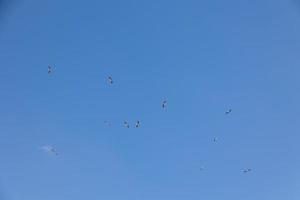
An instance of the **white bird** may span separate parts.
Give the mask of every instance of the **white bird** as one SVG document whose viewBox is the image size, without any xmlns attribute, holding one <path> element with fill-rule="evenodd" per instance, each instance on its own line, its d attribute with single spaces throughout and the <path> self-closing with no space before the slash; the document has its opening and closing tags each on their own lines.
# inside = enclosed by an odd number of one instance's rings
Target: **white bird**
<svg viewBox="0 0 300 200">
<path fill-rule="evenodd" d="M 57 150 L 53 147 L 49 145 L 43 145 L 42 147 L 42 151 L 43 150 L 48 153 L 58 156 L 58 154 Z"/>
</svg>

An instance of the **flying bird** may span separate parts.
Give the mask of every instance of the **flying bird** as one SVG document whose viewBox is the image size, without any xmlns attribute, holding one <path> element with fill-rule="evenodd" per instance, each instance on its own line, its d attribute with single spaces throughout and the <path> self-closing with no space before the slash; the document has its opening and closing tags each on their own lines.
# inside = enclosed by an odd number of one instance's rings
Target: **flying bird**
<svg viewBox="0 0 300 200">
<path fill-rule="evenodd" d="M 167 101 L 165 99 L 162 103 L 162 108 L 166 108 L 167 104 Z"/>
<path fill-rule="evenodd" d="M 250 169 L 247 169 L 243 170 L 243 173 L 248 173 L 252 171 L 252 169 L 248 168 Z"/>
<path fill-rule="evenodd" d="M 140 123 L 139 119 L 136 123 L 135 127 L 138 128 L 140 127 Z"/>
<path fill-rule="evenodd" d="M 104 121 L 105 124 L 110 127 L 112 124 L 110 121 Z"/>
<path fill-rule="evenodd" d="M 54 155 L 58 156 L 58 153 L 56 149 L 49 145 L 46 145 L 42 146 L 42 149 L 46 152 L 51 154 Z"/>
<path fill-rule="evenodd" d="M 113 84 L 113 80 L 111 76 L 109 76 L 108 79 L 109 84 Z"/>
<path fill-rule="evenodd" d="M 124 126 L 127 128 L 129 128 L 129 123 L 126 121 L 124 121 Z"/>
<path fill-rule="evenodd" d="M 213 142 L 217 142 L 217 138 L 215 136 L 213 139 Z"/>
<path fill-rule="evenodd" d="M 48 66 L 48 74 L 51 74 L 52 72 L 52 68 L 49 64 Z"/>
<path fill-rule="evenodd" d="M 225 112 L 226 115 L 231 113 L 232 111 L 232 109 L 230 109 Z"/>
</svg>

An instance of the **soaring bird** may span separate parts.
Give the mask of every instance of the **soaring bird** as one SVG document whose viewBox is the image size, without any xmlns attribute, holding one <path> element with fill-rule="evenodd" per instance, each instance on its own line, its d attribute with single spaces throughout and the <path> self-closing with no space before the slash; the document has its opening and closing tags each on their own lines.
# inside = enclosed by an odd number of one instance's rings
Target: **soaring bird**
<svg viewBox="0 0 300 200">
<path fill-rule="evenodd" d="M 58 153 L 56 149 L 49 145 L 43 145 L 42 148 L 45 152 L 50 153 L 50 154 L 58 156 Z"/>
<path fill-rule="evenodd" d="M 51 74 L 52 72 L 52 68 L 49 64 L 48 66 L 48 74 Z"/>
<path fill-rule="evenodd" d="M 167 101 L 165 99 L 162 103 L 162 108 L 166 108 L 167 104 Z"/>
<path fill-rule="evenodd" d="M 244 170 L 243 169 L 243 173 L 247 173 L 252 171 L 253 170 L 249 168 Z"/>
<path fill-rule="evenodd" d="M 135 127 L 138 128 L 140 127 L 140 123 L 139 119 L 136 123 Z"/>
<path fill-rule="evenodd" d="M 108 79 L 109 84 L 113 84 L 113 80 L 111 76 L 109 76 Z"/>
<path fill-rule="evenodd" d="M 232 111 L 232 109 L 230 109 L 226 111 L 225 114 L 230 114 Z"/>
<path fill-rule="evenodd" d="M 126 121 L 124 121 L 124 125 L 127 129 L 128 128 L 130 127 L 128 122 Z"/>
<path fill-rule="evenodd" d="M 112 124 L 110 121 L 104 121 L 105 124 L 110 127 Z"/>
</svg>

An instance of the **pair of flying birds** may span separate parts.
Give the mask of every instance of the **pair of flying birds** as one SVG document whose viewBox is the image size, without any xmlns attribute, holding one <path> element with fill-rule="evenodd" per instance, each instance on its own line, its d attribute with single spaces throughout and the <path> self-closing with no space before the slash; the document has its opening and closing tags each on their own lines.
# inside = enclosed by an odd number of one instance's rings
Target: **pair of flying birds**
<svg viewBox="0 0 300 200">
<path fill-rule="evenodd" d="M 130 126 L 128 122 L 129 121 L 124 121 L 124 125 L 126 128 L 130 128 Z M 138 120 L 135 125 L 136 128 L 139 128 L 140 126 L 140 121 Z"/>
<path fill-rule="evenodd" d="M 51 65 L 48 65 L 48 74 L 51 74 L 53 71 L 53 69 Z M 106 79 L 108 79 L 109 84 L 113 84 L 113 80 L 111 76 L 110 76 Z"/>
</svg>

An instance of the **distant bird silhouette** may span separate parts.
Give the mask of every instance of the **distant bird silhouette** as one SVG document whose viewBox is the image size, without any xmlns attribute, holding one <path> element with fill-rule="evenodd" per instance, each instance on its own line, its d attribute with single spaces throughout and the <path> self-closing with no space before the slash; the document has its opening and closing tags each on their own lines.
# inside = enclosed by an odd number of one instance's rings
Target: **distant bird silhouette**
<svg viewBox="0 0 300 200">
<path fill-rule="evenodd" d="M 227 115 L 231 113 L 232 111 L 232 109 L 230 109 L 226 111 L 225 114 Z"/>
<path fill-rule="evenodd" d="M 58 156 L 58 153 L 56 149 L 49 145 L 43 145 L 42 148 L 45 152 Z"/>
<path fill-rule="evenodd" d="M 127 129 L 128 128 L 130 127 L 128 122 L 126 121 L 124 121 L 124 125 Z"/>
<path fill-rule="evenodd" d="M 113 84 L 113 80 L 111 76 L 109 76 L 108 79 L 109 84 Z"/>
<path fill-rule="evenodd" d="M 215 136 L 213 139 L 213 142 L 217 142 L 217 138 Z"/>
<path fill-rule="evenodd" d="M 51 74 L 52 72 L 52 68 L 49 64 L 48 66 L 48 74 Z"/>
<path fill-rule="evenodd" d="M 247 169 L 243 170 L 243 173 L 248 173 L 252 171 L 252 169 L 248 168 L 250 169 Z"/>
<path fill-rule="evenodd" d="M 138 128 L 140 127 L 140 123 L 139 119 L 136 123 L 135 127 Z"/>
<path fill-rule="evenodd" d="M 110 127 L 112 124 L 110 121 L 104 121 L 105 124 Z"/>
<path fill-rule="evenodd" d="M 165 99 L 162 103 L 162 108 L 166 108 L 167 104 L 167 101 Z"/>
</svg>

